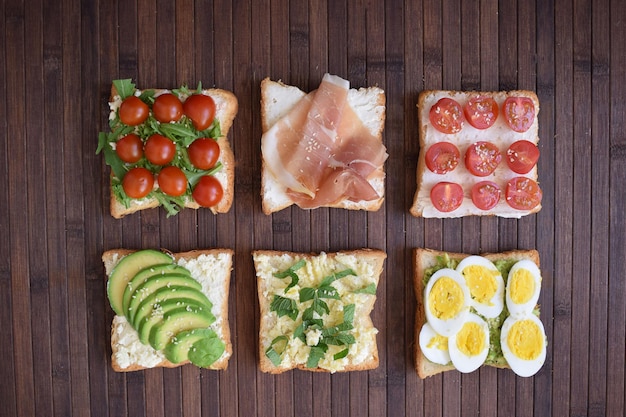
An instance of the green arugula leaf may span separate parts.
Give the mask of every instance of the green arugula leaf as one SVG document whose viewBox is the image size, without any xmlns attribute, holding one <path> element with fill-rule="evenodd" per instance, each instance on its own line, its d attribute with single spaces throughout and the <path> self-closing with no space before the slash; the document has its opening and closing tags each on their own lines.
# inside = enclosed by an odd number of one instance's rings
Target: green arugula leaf
<svg viewBox="0 0 626 417">
<path fill-rule="evenodd" d="M 347 348 L 333 355 L 333 359 L 336 360 L 341 359 L 347 356 L 349 352 L 349 348 Z"/>
<path fill-rule="evenodd" d="M 139 99 L 146 103 L 147 104 L 152 104 L 154 103 L 154 99 L 155 91 L 151 89 L 147 89 L 149 90 L 143 90 L 139 97 Z"/>
<path fill-rule="evenodd" d="M 310 350 L 309 356 L 307 360 L 306 367 L 309 368 L 316 368 L 319 362 L 325 355 L 328 349 L 327 345 L 321 343 L 316 346 L 312 346 Z"/>
<path fill-rule="evenodd" d="M 159 190 L 157 190 L 150 193 L 149 196 L 156 198 L 159 202 L 165 209 L 167 213 L 167 217 L 175 216 L 185 205 L 185 201 L 183 196 L 175 197 L 167 195 Z"/>
<path fill-rule="evenodd" d="M 274 311 L 281 317 L 286 315 L 295 321 L 299 313 L 296 301 L 295 300 L 277 295 L 274 295 L 273 301 L 270 305 L 270 311 Z"/>
<path fill-rule="evenodd" d="M 286 270 L 281 272 L 275 273 L 272 275 L 277 278 L 282 279 L 287 277 L 291 277 L 291 281 L 289 285 L 285 288 L 284 292 L 286 293 L 299 282 L 299 276 L 294 272 L 306 265 L 306 259 L 302 259 L 296 263 Z"/>
<path fill-rule="evenodd" d="M 349 323 L 352 324 L 354 320 L 355 308 L 355 304 L 348 304 L 343 307 L 343 318 L 345 323 Z"/>
<path fill-rule="evenodd" d="M 110 166 L 114 176 L 121 180 L 124 176 L 127 171 L 126 167 L 115 151 L 113 149 L 110 143 L 107 138 L 107 135 L 103 133 L 99 133 L 99 151 L 103 152 L 104 154 L 106 164 Z"/>
<path fill-rule="evenodd" d="M 266 349 L 265 354 L 275 366 L 279 366 L 282 360 L 281 356 L 288 343 L 288 339 L 286 336 L 282 335 L 273 339 L 268 349 Z"/>
<path fill-rule="evenodd" d="M 306 330 L 311 329 L 315 330 L 316 329 L 323 329 L 323 320 L 319 319 L 311 319 L 309 320 L 304 320 L 294 331 L 293 338 L 299 338 L 302 342 L 306 344 L 306 337 L 304 333 Z"/>
<path fill-rule="evenodd" d="M 351 269 L 347 269 L 337 273 L 333 273 L 333 274 L 324 278 L 320 284 L 320 287 L 327 286 L 331 284 L 332 282 L 350 275 L 357 276 L 357 274 Z"/>
<path fill-rule="evenodd" d="M 322 286 L 318 288 L 317 293 L 318 297 L 321 298 L 331 299 L 335 299 L 339 300 L 341 298 L 337 290 L 337 289 L 332 286 L 328 285 L 324 286 Z"/>
<path fill-rule="evenodd" d="M 314 288 L 306 287 L 299 290 L 299 301 L 302 303 L 314 299 L 316 295 L 316 291 Z"/>
<path fill-rule="evenodd" d="M 135 90 L 135 85 L 132 81 L 132 79 L 120 79 L 115 81 L 114 79 L 113 84 L 119 95 L 122 100 L 134 94 Z"/>
<path fill-rule="evenodd" d="M 182 169 L 186 176 L 188 181 L 192 188 L 197 184 L 201 177 L 208 175 L 213 175 L 221 170 L 223 166 L 219 161 L 215 167 L 209 170 L 197 170 L 193 171 L 189 169 L 183 168 Z"/>
<path fill-rule="evenodd" d="M 202 137 L 202 134 L 200 133 L 191 126 L 187 126 L 183 123 L 162 123 L 157 127 L 161 134 L 171 139 L 178 145 L 182 147 L 186 148 L 196 139 Z"/>
<path fill-rule="evenodd" d="M 353 291 L 353 293 L 358 294 L 364 294 L 375 295 L 376 293 L 377 287 L 376 289 L 376 284 L 372 283 L 371 283 L 366 286 L 362 288 Z"/>
<path fill-rule="evenodd" d="M 190 362 L 199 367 L 206 368 L 208 367 L 221 357 L 225 349 L 224 343 L 213 330 L 209 329 L 210 334 L 192 344 L 188 353 L 188 358 Z"/>
</svg>

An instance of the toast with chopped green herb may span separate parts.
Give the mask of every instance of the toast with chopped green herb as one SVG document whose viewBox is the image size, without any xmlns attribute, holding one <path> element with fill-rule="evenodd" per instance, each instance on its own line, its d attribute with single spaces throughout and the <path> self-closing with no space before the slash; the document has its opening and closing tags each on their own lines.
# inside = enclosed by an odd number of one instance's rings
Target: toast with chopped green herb
<svg viewBox="0 0 626 417">
<path fill-rule="evenodd" d="M 321 372 L 340 372 L 375 369 L 379 362 L 376 338 L 377 331 L 370 317 L 376 298 L 376 293 L 386 254 L 380 250 L 362 249 L 332 253 L 311 254 L 273 251 L 254 251 L 253 258 L 256 272 L 260 310 L 259 365 L 262 372 L 277 374 L 293 369 Z"/>
</svg>

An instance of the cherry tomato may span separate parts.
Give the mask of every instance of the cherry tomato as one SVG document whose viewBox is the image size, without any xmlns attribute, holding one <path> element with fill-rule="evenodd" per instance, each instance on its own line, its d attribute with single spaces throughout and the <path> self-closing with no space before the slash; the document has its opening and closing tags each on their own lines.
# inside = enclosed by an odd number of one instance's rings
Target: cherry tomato
<svg viewBox="0 0 626 417">
<path fill-rule="evenodd" d="M 492 126 L 495 122 L 498 116 L 498 105 L 492 97 L 484 96 L 472 96 L 464 106 L 464 114 L 467 121 L 474 127 L 478 129 L 486 129 Z"/>
<path fill-rule="evenodd" d="M 182 103 L 178 98 L 178 97 L 170 93 L 166 93 L 157 96 L 153 104 L 152 109 L 154 116 L 159 122 L 166 123 L 179 121 L 183 114 L 183 107 Z"/>
<path fill-rule="evenodd" d="M 510 169 L 516 173 L 523 174 L 530 172 L 537 162 L 540 156 L 540 152 L 537 146 L 532 142 L 525 140 L 519 140 L 510 145 L 506 153 L 506 161 Z"/>
<path fill-rule="evenodd" d="M 448 182 L 438 182 L 431 190 L 430 195 L 431 201 L 436 209 L 442 212 L 450 212 L 460 207 L 463 201 L 463 189 L 459 184 Z"/>
<path fill-rule="evenodd" d="M 191 119 L 193 124 L 196 129 L 202 131 L 210 127 L 213 122 L 215 114 L 215 101 L 209 96 L 201 94 L 194 94 L 187 98 L 183 104 L 184 114 Z"/>
<path fill-rule="evenodd" d="M 535 109 L 533 101 L 527 97 L 508 97 L 503 104 L 503 112 L 507 123 L 514 131 L 523 133 L 527 131 L 533 124 L 535 116 Z"/>
<path fill-rule="evenodd" d="M 143 154 L 143 143 L 139 137 L 135 134 L 129 134 L 116 142 L 115 149 L 117 154 L 122 161 L 129 163 L 134 163 L 138 161 L 142 158 Z"/>
<path fill-rule="evenodd" d="M 214 167 L 218 160 L 220 153 L 220 148 L 216 140 L 209 138 L 201 138 L 194 140 L 188 148 L 189 159 L 196 168 L 206 170 Z"/>
<path fill-rule="evenodd" d="M 171 162 L 176 153 L 176 146 L 173 141 L 159 134 L 152 134 L 147 140 L 144 147 L 144 150 L 147 160 L 156 165 L 165 165 Z"/>
<path fill-rule="evenodd" d="M 482 210 L 489 210 L 495 207 L 500 200 L 501 195 L 501 191 L 497 184 L 491 181 L 482 181 L 477 183 L 472 187 L 471 192 L 472 201 L 476 207 Z"/>
<path fill-rule="evenodd" d="M 425 155 L 425 161 L 428 169 L 437 174 L 445 174 L 455 169 L 459 162 L 460 158 L 460 153 L 457 147 L 453 144 L 449 142 L 438 142 L 429 147 Z"/>
<path fill-rule="evenodd" d="M 154 175 L 147 169 L 142 167 L 138 167 L 130 170 L 126 173 L 122 181 L 122 186 L 127 196 L 138 199 L 146 196 L 152 191 L 154 184 Z"/>
<path fill-rule="evenodd" d="M 483 177 L 492 174 L 499 164 L 502 158 L 502 156 L 497 146 L 490 142 L 480 141 L 474 143 L 468 147 L 465 157 L 465 164 L 467 169 L 475 176 Z"/>
<path fill-rule="evenodd" d="M 223 189 L 219 181 L 213 176 L 205 175 L 200 178 L 192 193 L 194 200 L 200 205 L 204 207 L 211 207 L 219 203 L 223 196 Z"/>
<path fill-rule="evenodd" d="M 135 126 L 144 122 L 148 117 L 149 113 L 149 109 L 148 105 L 135 96 L 128 96 L 121 104 L 119 110 L 119 116 L 122 123 L 131 126 Z"/>
<path fill-rule="evenodd" d="M 463 111 L 459 103 L 450 98 L 441 98 L 436 104 L 431 107 L 429 114 L 430 121 L 433 126 L 442 133 L 451 134 L 460 132 L 464 123 Z"/>
<path fill-rule="evenodd" d="M 507 203 L 514 209 L 523 210 L 531 210 L 540 204 L 542 197 L 542 192 L 538 184 L 532 179 L 524 177 L 516 177 L 507 182 L 505 194 Z"/>
<path fill-rule="evenodd" d="M 158 174 L 157 179 L 159 187 L 165 194 L 172 196 L 178 196 L 182 195 L 186 192 L 188 180 L 185 174 L 180 168 L 173 166 L 164 167 Z"/>
</svg>

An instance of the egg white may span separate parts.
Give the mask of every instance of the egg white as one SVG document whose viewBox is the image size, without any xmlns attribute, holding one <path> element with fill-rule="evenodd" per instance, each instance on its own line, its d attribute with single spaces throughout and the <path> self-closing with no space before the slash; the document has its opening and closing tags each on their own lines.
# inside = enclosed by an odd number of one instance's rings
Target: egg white
<svg viewBox="0 0 626 417">
<path fill-rule="evenodd" d="M 544 364 L 546 356 L 546 352 L 547 340 L 544 327 L 538 317 L 533 314 L 527 314 L 517 317 L 509 316 L 503 324 L 501 332 L 501 346 L 504 357 L 511 369 L 518 375 L 522 377 L 528 377 L 532 376 L 538 372 Z M 509 333 L 513 325 L 517 322 L 524 319 L 532 320 L 539 328 L 543 341 L 540 353 L 536 358 L 528 360 L 521 358 L 514 354 L 508 343 L 508 339 Z"/>
<path fill-rule="evenodd" d="M 448 337 L 455 333 L 460 329 L 469 313 L 470 294 L 464 279 L 461 274 L 453 269 L 448 268 L 444 268 L 435 272 L 429 280 L 424 293 L 424 307 L 427 321 L 438 334 Z M 444 277 L 450 278 L 460 286 L 463 296 L 463 303 L 459 307 L 459 312 L 454 316 L 448 319 L 441 319 L 432 314 L 429 302 L 429 295 L 437 282 Z"/>
<path fill-rule="evenodd" d="M 483 338 L 483 349 L 475 355 L 468 355 L 460 350 L 457 343 L 458 332 L 448 338 L 448 346 L 450 358 L 455 368 L 462 373 L 467 373 L 472 372 L 480 367 L 485 362 L 489 349 L 489 329 L 487 323 L 479 316 L 473 313 L 470 313 L 467 318 L 465 323 L 475 323 L 479 325 L 482 334 L 479 336 Z"/>
<path fill-rule="evenodd" d="M 476 298 L 472 297 L 470 301 L 470 306 L 474 308 L 476 312 L 486 318 L 494 318 L 500 315 L 504 307 L 504 294 L 505 286 L 503 278 L 496 266 L 489 260 L 481 256 L 474 256 L 465 257 L 458 265 L 456 270 L 463 275 L 464 275 L 463 271 L 470 266 L 478 266 L 498 273 L 493 278 L 496 283 L 496 290 L 493 296 L 486 302 L 482 302 Z M 471 297 L 472 290 L 469 282 L 466 281 L 470 292 Z"/>
<path fill-rule="evenodd" d="M 437 364 L 446 365 L 450 363 L 450 358 L 449 351 L 445 343 L 446 349 L 441 349 L 435 346 L 429 347 L 429 345 L 432 339 L 438 337 L 443 337 L 435 332 L 435 330 L 426 322 L 422 327 L 419 336 L 419 345 L 422 352 L 427 359 L 432 362 Z"/>
<path fill-rule="evenodd" d="M 508 279 L 505 294 L 506 305 L 510 315 L 517 317 L 530 314 L 535 307 L 539 298 L 541 286 L 541 272 L 535 263 L 529 260 L 521 260 L 514 264 L 510 270 L 508 275 Z M 534 289 L 531 297 L 526 302 L 517 304 L 513 300 L 511 295 L 513 278 L 516 272 L 521 269 L 524 269 L 530 272 L 532 276 L 534 284 Z"/>
</svg>

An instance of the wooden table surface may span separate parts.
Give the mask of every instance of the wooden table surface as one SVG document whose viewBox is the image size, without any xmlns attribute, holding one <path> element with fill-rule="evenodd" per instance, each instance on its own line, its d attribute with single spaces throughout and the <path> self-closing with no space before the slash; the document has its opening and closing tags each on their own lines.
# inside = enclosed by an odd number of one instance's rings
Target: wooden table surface
<svg viewBox="0 0 626 417">
<path fill-rule="evenodd" d="M 0 345 L 0 416 L 130 415 L 165 416 L 457 416 L 623 416 L 625 411 L 626 245 L 626 175 L 626 13 L 623 1 L 480 1 L 394 0 L 224 1 L 83 1 L 3 0 L 0 4 L 0 113 L 1 161 L 5 180 L 0 182 L 0 317 L 3 333 Z M 159 208 L 117 220 L 108 214 L 108 170 L 101 155 L 95 155 L 98 132 L 107 130 L 109 82 L 117 78 L 133 78 L 139 87 L 217 86 L 235 92 L 240 108 L 229 137 L 237 160 L 234 205 L 228 214 L 189 210 L 169 219 Z M 312 90 L 327 71 L 349 79 L 354 87 L 378 85 L 386 91 L 387 107 L 384 139 L 388 152 L 385 204 L 378 212 L 288 209 L 267 217 L 260 205 L 260 81 L 267 77 Z M 485 369 L 466 375 L 453 372 L 420 381 L 414 369 L 414 300 L 410 256 L 416 246 L 471 253 L 534 248 L 540 252 L 543 280 L 540 302 L 549 343 L 546 364 L 534 378 L 520 378 L 505 370 Z M 410 216 L 418 151 L 416 100 L 421 89 L 536 90 L 541 103 L 539 175 L 544 197 L 542 211 L 519 220 L 491 218 L 419 219 Z M 273 377 L 257 370 L 258 306 L 251 250 L 329 251 L 365 247 L 384 249 L 388 256 L 372 317 L 379 332 L 380 367 L 374 371 L 331 375 L 296 371 Z M 200 371 L 194 366 L 123 374 L 111 371 L 109 337 L 112 312 L 106 300 L 102 251 L 117 247 L 183 249 L 229 247 L 236 253 L 229 303 L 234 352 L 227 371 Z"/>
</svg>

